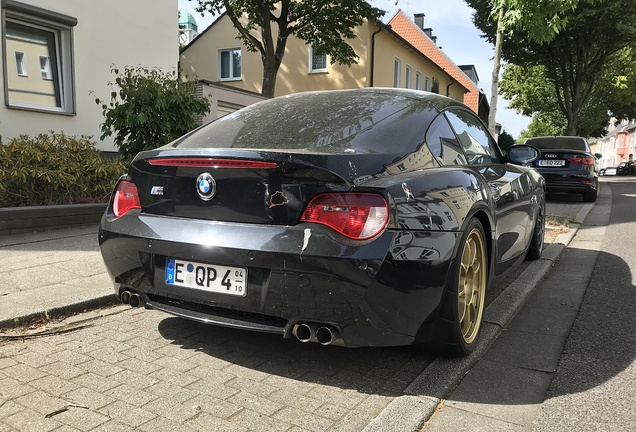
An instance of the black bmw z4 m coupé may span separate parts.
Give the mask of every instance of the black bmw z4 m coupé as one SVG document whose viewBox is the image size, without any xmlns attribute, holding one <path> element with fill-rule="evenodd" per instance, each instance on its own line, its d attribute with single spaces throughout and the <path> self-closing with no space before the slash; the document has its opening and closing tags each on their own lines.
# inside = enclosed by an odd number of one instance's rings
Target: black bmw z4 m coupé
<svg viewBox="0 0 636 432">
<path fill-rule="evenodd" d="M 363 89 L 304 93 L 275 98 L 249 106 L 199 128 L 165 146 L 138 154 L 118 183 L 100 225 L 99 238 L 102 255 L 122 303 L 154 309 L 201 322 L 275 334 L 304 341 L 353 347 L 420 344 L 445 355 L 464 355 L 472 351 L 477 343 L 488 283 L 525 259 L 538 259 L 544 243 L 545 180 L 529 165 L 540 156 L 537 148 L 519 144 L 504 155 L 477 116 L 459 102 L 434 94 L 409 90 L 368 88 Z"/>
</svg>

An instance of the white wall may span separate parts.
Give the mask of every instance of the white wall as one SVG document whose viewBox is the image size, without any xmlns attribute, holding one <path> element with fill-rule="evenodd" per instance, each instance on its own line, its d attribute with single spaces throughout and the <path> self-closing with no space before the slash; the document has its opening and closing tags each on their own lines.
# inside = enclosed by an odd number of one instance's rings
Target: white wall
<svg viewBox="0 0 636 432">
<path fill-rule="evenodd" d="M 110 71 L 112 63 L 121 68 L 129 66 L 160 67 L 164 72 L 176 70 L 178 59 L 178 13 L 177 0 L 67 0 L 61 1 L 39 0 L 22 0 L 20 2 L 77 18 L 78 24 L 73 28 L 75 103 L 75 115 L 35 112 L 7 108 L 4 102 L 4 80 L 0 80 L 0 132 L 3 142 L 20 134 L 34 135 L 52 130 L 72 135 L 91 135 L 99 150 L 116 151 L 111 137 L 100 142 L 100 125 L 103 121 L 101 109 L 95 102 L 95 96 L 109 100 L 111 89 L 107 84 L 115 79 Z M 0 55 L 0 67 L 5 59 Z"/>
<path fill-rule="evenodd" d="M 258 102 L 268 99 L 268 98 L 259 94 L 245 91 L 238 89 L 209 82 L 200 82 L 198 84 L 201 97 L 208 99 L 210 103 L 210 111 L 202 117 L 201 124 L 205 124 L 229 113 Z"/>
</svg>

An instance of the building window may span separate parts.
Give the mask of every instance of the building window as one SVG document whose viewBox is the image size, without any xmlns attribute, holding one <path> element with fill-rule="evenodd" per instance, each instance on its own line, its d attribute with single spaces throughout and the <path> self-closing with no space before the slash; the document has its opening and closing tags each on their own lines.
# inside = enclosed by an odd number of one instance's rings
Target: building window
<svg viewBox="0 0 636 432">
<path fill-rule="evenodd" d="M 219 72 L 220 80 L 237 80 L 241 79 L 241 62 L 242 64 L 241 48 L 237 49 L 228 49 L 219 51 L 219 60 L 220 70 Z"/>
<path fill-rule="evenodd" d="M 309 73 L 318 73 L 327 72 L 327 53 L 322 53 L 316 50 L 310 44 L 309 49 L 309 66 L 310 64 Z"/>
<path fill-rule="evenodd" d="M 25 54 L 22 52 L 15 51 L 16 70 L 18 75 L 20 76 L 24 76 L 24 77 L 28 76 L 27 69 Z"/>
<path fill-rule="evenodd" d="M 402 62 L 399 58 L 395 58 L 394 63 L 394 87 L 397 88 L 401 87 L 402 83 L 402 74 L 401 76 L 402 69 Z"/>
<path fill-rule="evenodd" d="M 45 56 L 41 56 L 39 57 L 40 65 L 40 70 L 42 78 L 43 79 L 47 80 L 51 80 L 52 78 L 51 68 L 50 63 L 50 58 Z"/>
<path fill-rule="evenodd" d="M 414 87 L 418 90 L 422 90 L 422 75 L 420 72 L 416 72 L 416 87 Z"/>
<path fill-rule="evenodd" d="M 405 80 L 405 87 L 408 89 L 412 88 L 412 70 L 411 66 L 407 65 L 406 67 Z"/>
<path fill-rule="evenodd" d="M 425 80 L 425 86 L 424 90 L 428 92 L 432 91 L 431 90 L 431 81 L 430 77 L 426 77 Z"/>
<path fill-rule="evenodd" d="M 71 36 L 72 28 L 78 23 L 75 18 L 12 0 L 3 1 L 4 15 L 2 19 L 4 30 L 2 43 L 5 55 L 3 69 L 5 88 L 5 103 L 10 108 L 55 112 L 70 114 L 74 113 L 72 40 Z M 41 76 L 27 74 L 27 64 L 40 66 Z"/>
</svg>

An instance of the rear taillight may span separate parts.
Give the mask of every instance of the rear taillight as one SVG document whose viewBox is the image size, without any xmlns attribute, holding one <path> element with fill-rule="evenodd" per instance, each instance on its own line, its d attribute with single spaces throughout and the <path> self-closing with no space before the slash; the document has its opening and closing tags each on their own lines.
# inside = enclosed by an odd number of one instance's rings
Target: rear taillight
<svg viewBox="0 0 636 432">
<path fill-rule="evenodd" d="M 125 214 L 132 209 L 140 209 L 141 207 L 138 190 L 135 184 L 131 182 L 123 180 L 119 184 L 115 192 L 113 204 L 113 211 L 116 217 L 119 217 Z"/>
<path fill-rule="evenodd" d="M 321 224 L 329 227 L 349 238 L 359 240 L 369 239 L 381 233 L 388 223 L 388 205 L 386 201 L 381 195 L 369 193 L 331 193 L 319 195 L 313 198 L 306 208 L 301 217 L 301 221 Z"/>
<path fill-rule="evenodd" d="M 575 157 L 570 158 L 566 159 L 572 164 L 589 165 L 594 165 L 594 159 L 591 157 L 585 157 L 577 156 Z"/>
</svg>

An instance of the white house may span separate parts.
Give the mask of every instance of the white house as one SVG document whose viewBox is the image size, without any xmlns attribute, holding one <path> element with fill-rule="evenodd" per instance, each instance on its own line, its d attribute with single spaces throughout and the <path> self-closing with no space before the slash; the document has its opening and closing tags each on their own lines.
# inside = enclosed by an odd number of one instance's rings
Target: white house
<svg viewBox="0 0 636 432">
<path fill-rule="evenodd" d="M 127 66 L 157 67 L 166 72 L 176 70 L 179 56 L 179 41 L 177 35 L 178 6 L 176 0 L 67 0 L 61 1 L 39 0 L 0 0 L 2 45 L 0 89 L 5 101 L 0 106 L 0 135 L 4 142 L 21 134 L 33 135 L 50 131 L 63 132 L 70 135 L 89 135 L 98 143 L 97 148 L 104 151 L 116 151 L 111 138 L 100 141 L 100 125 L 103 121 L 101 109 L 95 102 L 96 97 L 109 101 L 111 89 L 107 84 L 115 79 L 110 69 L 114 65 L 120 68 Z"/>
</svg>

